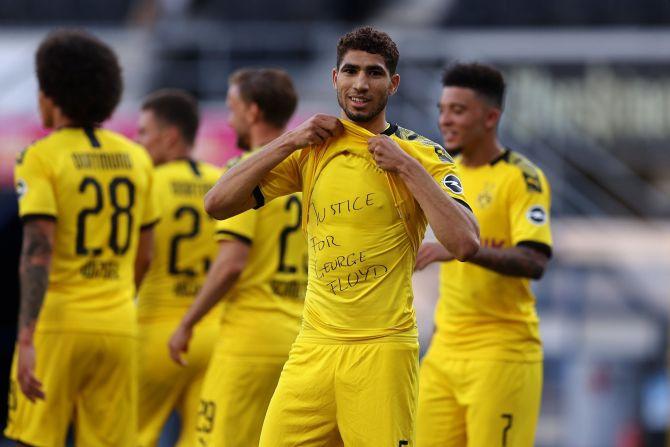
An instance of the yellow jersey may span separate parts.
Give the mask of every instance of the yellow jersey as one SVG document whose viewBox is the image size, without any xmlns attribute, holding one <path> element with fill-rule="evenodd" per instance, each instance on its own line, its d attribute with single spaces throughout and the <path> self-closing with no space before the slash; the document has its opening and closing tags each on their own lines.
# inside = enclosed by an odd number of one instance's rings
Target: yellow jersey
<svg viewBox="0 0 670 447">
<path fill-rule="evenodd" d="M 440 295 L 435 320 L 437 330 L 434 338 L 455 358 L 525 361 L 537 361 L 542 359 L 542 345 L 539 332 L 539 323 L 529 279 L 504 275 L 469 262 L 452 261 L 441 264 Z M 480 225 L 481 247 L 502 248 L 525 245 L 541 250 L 550 256 L 552 242 L 550 230 L 550 187 L 542 171 L 521 155 L 512 151 L 506 151 L 490 164 L 474 168 L 465 166 L 456 158 L 466 190 L 465 194 Z"/>
<path fill-rule="evenodd" d="M 219 178 L 222 171 L 213 165 L 188 159 L 180 159 L 163 164 L 155 168 L 155 194 L 162 202 L 160 222 L 154 228 L 154 243 L 151 263 L 140 287 L 137 304 L 139 321 L 179 320 L 190 306 L 205 280 L 210 265 L 217 255 L 218 245 L 215 240 L 216 222 L 204 210 L 203 197 Z M 210 312 L 206 318 L 216 318 L 216 312 Z"/>
<path fill-rule="evenodd" d="M 236 240 L 250 245 L 250 251 L 246 266 L 238 280 L 224 300 L 221 322 L 221 337 L 226 339 L 225 348 L 227 352 L 250 355 L 269 355 L 286 356 L 299 330 L 307 281 L 307 250 L 304 235 L 300 229 L 301 218 L 303 206 L 300 194 L 293 194 L 274 202 L 259 210 L 249 210 L 237 216 L 217 222 L 218 241 Z"/>
<path fill-rule="evenodd" d="M 417 334 L 411 281 L 417 250 L 426 228 L 427 220 L 419 205 L 400 178 L 377 167 L 367 147 L 368 141 L 374 134 L 344 119 L 345 133 L 320 147 L 306 148 L 295 152 L 276 167 L 263 179 L 254 193 L 258 204 L 295 191 L 302 191 L 306 210 L 303 216 L 303 225 L 306 231 L 309 256 L 309 276 L 301 337 L 324 341 L 355 341 L 391 336 L 416 338 Z M 465 204 L 456 166 L 445 150 L 439 145 L 406 129 L 391 125 L 385 132 L 404 150 L 419 161 L 445 193 Z"/>
<path fill-rule="evenodd" d="M 37 324 L 37 330 L 60 330 L 136 334 L 136 316 L 133 302 L 134 284 L 134 267 L 140 228 L 154 224 L 159 216 L 153 193 L 153 168 L 151 160 L 143 148 L 120 135 L 104 129 L 82 128 L 61 128 L 24 150 L 18 157 L 15 172 L 15 183 L 19 198 L 19 214 L 24 220 L 36 217 L 54 219 L 56 223 L 55 238 L 47 291 Z"/>
</svg>

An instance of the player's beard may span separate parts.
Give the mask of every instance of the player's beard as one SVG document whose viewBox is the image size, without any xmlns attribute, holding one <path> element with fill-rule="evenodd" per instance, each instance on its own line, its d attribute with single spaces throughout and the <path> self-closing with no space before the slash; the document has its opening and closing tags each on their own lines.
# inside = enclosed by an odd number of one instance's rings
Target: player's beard
<svg viewBox="0 0 670 447">
<path fill-rule="evenodd" d="M 250 143 L 248 135 L 244 135 L 239 133 L 237 135 L 237 139 L 236 143 L 237 147 L 243 150 L 244 151 L 248 151 L 252 148 L 250 148 Z"/>
<path fill-rule="evenodd" d="M 349 120 L 360 123 L 363 122 L 368 122 L 372 120 L 380 114 L 386 107 L 388 100 L 388 95 L 383 97 L 378 104 L 378 106 L 370 112 L 365 114 L 361 113 L 358 113 L 348 110 L 346 106 L 346 102 L 345 98 L 346 94 L 342 92 L 343 93 L 338 93 L 337 97 L 338 103 L 340 107 L 345 113 Z"/>
</svg>

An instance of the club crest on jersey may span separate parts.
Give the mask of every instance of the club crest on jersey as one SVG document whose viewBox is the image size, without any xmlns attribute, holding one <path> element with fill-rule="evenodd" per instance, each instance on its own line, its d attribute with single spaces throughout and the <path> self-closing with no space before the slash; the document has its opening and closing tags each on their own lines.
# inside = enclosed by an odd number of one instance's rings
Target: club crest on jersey
<svg viewBox="0 0 670 447">
<path fill-rule="evenodd" d="M 16 192 L 19 199 L 23 197 L 27 191 L 27 186 L 26 182 L 22 179 L 18 179 L 17 183 L 16 184 Z"/>
<path fill-rule="evenodd" d="M 460 180 L 456 175 L 452 174 L 446 175 L 442 181 L 443 185 L 451 191 L 456 194 L 463 194 L 463 188 L 462 184 Z"/>
<path fill-rule="evenodd" d="M 480 208 L 485 209 L 489 207 L 493 201 L 493 192 L 495 185 L 489 182 L 484 185 L 483 189 L 477 197 L 477 201 Z"/>
<path fill-rule="evenodd" d="M 546 222 L 547 218 L 547 214 L 543 206 L 535 205 L 530 207 L 526 215 L 529 221 L 533 224 L 538 226 L 542 225 Z"/>
</svg>

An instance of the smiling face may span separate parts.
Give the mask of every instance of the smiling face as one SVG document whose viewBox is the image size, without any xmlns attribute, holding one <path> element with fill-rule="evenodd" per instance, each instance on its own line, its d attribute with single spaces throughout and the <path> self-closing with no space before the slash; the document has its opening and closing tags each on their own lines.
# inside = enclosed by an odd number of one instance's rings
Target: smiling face
<svg viewBox="0 0 670 447">
<path fill-rule="evenodd" d="M 485 99 L 470 88 L 458 87 L 444 87 L 438 104 L 439 112 L 439 125 L 444 141 L 445 148 L 450 151 L 459 150 L 468 151 L 476 149 L 484 139 L 490 137 L 492 133 L 495 134 L 497 124 L 501 113 L 499 109 L 489 104 Z"/>
<path fill-rule="evenodd" d="M 400 79 L 398 74 L 391 75 L 386 66 L 382 56 L 359 50 L 349 50 L 343 57 L 339 67 L 333 70 L 333 84 L 337 92 L 337 97 L 339 105 L 346 115 L 352 121 L 361 123 L 373 121 L 384 111 L 390 95 L 394 94 L 397 89 Z"/>
</svg>

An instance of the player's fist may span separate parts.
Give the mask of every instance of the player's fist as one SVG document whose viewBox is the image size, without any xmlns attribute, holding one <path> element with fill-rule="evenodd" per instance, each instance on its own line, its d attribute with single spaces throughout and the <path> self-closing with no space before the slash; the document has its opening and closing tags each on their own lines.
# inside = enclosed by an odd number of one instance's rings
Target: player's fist
<svg viewBox="0 0 670 447">
<path fill-rule="evenodd" d="M 444 262 L 452 260 L 456 258 L 441 244 L 437 242 L 433 242 L 429 243 L 423 243 L 418 250 L 415 266 L 415 270 L 421 270 L 434 262 Z"/>
<path fill-rule="evenodd" d="M 410 163 L 416 161 L 410 156 L 392 139 L 385 135 L 378 135 L 368 140 L 368 150 L 372 155 L 378 167 L 386 171 L 393 172 L 399 172 Z"/>
<path fill-rule="evenodd" d="M 192 336 L 192 328 L 186 326 L 182 324 L 180 324 L 171 337 L 168 343 L 169 354 L 172 360 L 176 363 L 182 366 L 186 366 L 187 364 L 186 360 L 181 356 L 186 353 L 187 353 L 190 340 Z"/>
<path fill-rule="evenodd" d="M 330 138 L 339 136 L 344 130 L 342 123 L 334 116 L 322 114 L 316 114 L 304 122 L 294 129 L 285 134 L 288 143 L 292 148 L 297 149 L 303 148 L 309 146 L 317 146 L 322 144 Z"/>
<path fill-rule="evenodd" d="M 45 394 L 42 388 L 42 383 L 34 376 L 35 364 L 35 351 L 33 343 L 18 343 L 18 380 L 21 390 L 24 394 L 31 402 L 35 402 L 38 399 L 45 399 Z"/>
</svg>

